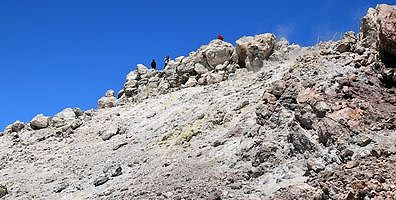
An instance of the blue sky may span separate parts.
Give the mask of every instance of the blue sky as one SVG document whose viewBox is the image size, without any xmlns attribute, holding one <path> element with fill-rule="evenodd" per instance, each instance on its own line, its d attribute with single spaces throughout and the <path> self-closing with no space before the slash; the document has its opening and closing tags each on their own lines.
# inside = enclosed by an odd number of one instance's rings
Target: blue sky
<svg viewBox="0 0 396 200">
<path fill-rule="evenodd" d="M 313 0 L 302 1 L 294 0 L 253 0 L 235 1 L 231 0 L 169 1 L 85 0 L 14 0 L 0 2 L 0 130 L 17 119 L 26 122 L 39 113 L 52 116 L 66 107 L 78 107 L 85 110 L 96 107 L 97 101 L 107 89 L 111 88 L 117 91 L 122 88 L 126 74 L 139 63 L 148 64 L 154 57 L 161 66 L 164 55 L 169 54 L 172 58 L 184 55 L 215 38 L 217 33 L 224 35 L 225 40 L 232 43 L 241 36 L 272 32 L 280 36 L 285 36 L 288 40 L 305 46 L 314 44 L 318 39 L 327 40 L 349 30 L 357 31 L 361 18 L 369 7 L 373 7 L 378 3 L 392 3 L 391 1 Z"/>
</svg>

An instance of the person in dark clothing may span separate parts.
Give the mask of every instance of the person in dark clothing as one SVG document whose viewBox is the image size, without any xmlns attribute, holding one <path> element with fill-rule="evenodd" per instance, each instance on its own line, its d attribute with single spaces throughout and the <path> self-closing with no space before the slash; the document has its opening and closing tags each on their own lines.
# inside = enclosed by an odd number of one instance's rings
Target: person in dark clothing
<svg viewBox="0 0 396 200">
<path fill-rule="evenodd" d="M 219 40 L 224 41 L 224 37 L 220 34 L 217 35 Z"/>
<path fill-rule="evenodd" d="M 153 59 L 151 63 L 151 68 L 156 70 L 157 65 L 156 64 L 155 60 Z"/>
<path fill-rule="evenodd" d="M 164 59 L 164 68 L 167 66 L 170 60 L 170 56 L 168 54 Z"/>
</svg>

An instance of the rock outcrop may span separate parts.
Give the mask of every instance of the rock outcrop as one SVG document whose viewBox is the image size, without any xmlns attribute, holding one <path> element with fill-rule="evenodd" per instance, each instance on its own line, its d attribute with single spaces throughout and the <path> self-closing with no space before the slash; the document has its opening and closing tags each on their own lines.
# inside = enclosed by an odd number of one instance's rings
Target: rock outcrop
<svg viewBox="0 0 396 200">
<path fill-rule="evenodd" d="M 163 71 L 149 70 L 143 64 L 138 64 L 137 70 L 130 72 L 127 76 L 125 85 L 118 93 L 118 105 L 122 105 L 131 101 L 139 101 L 148 97 L 173 91 L 188 87 L 193 87 L 197 85 L 208 85 L 218 83 L 226 80 L 235 73 L 238 68 L 246 68 L 251 71 L 258 71 L 263 65 L 263 61 L 267 59 L 274 52 L 275 42 L 275 36 L 269 33 L 256 36 L 244 37 L 237 41 L 238 46 L 235 48 L 232 44 L 219 40 L 213 40 L 207 45 L 203 45 L 196 51 L 190 53 L 187 57 L 181 56 L 169 61 L 166 67 Z M 287 51 L 288 42 L 282 49 Z"/>
<path fill-rule="evenodd" d="M 382 57 L 386 64 L 391 64 L 394 68 L 396 61 L 396 6 L 393 6 L 384 4 L 380 4 L 374 9 L 370 8 L 366 16 L 363 18 L 360 30 L 360 38 L 364 47 L 371 47 L 378 48 Z"/>
</svg>

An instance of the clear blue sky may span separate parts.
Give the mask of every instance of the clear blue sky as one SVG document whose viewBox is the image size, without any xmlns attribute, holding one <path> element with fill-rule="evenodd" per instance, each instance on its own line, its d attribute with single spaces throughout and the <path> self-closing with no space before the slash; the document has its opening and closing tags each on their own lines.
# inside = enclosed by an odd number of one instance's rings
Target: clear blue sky
<svg viewBox="0 0 396 200">
<path fill-rule="evenodd" d="M 84 109 L 96 108 L 97 100 L 107 89 L 112 88 L 118 91 L 124 83 L 125 75 L 139 63 L 148 65 L 153 57 L 162 64 L 163 57 L 168 54 L 174 57 L 184 55 L 215 38 L 217 33 L 223 34 L 226 40 L 232 43 L 241 36 L 270 32 L 287 37 L 289 41 L 305 46 L 314 44 L 318 37 L 323 40 L 331 39 L 334 34 L 352 30 L 357 31 L 360 20 L 368 8 L 380 3 L 392 3 L 392 1 L 353 0 L 300 0 L 246 0 L 242 1 L 224 0 L 176 1 L 88 0 L 10 0 L 0 2 L 0 130 L 17 119 L 26 122 L 39 113 L 52 116 L 66 107 L 77 107 Z"/>
</svg>

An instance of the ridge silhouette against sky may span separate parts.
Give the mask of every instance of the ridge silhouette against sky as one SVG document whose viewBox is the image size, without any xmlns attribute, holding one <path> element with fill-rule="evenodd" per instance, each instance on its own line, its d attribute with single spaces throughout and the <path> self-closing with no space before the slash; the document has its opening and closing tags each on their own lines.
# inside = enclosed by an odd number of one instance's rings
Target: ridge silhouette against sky
<svg viewBox="0 0 396 200">
<path fill-rule="evenodd" d="M 151 60 L 156 59 L 161 70 L 163 63 L 163 57 L 168 54 L 173 58 L 181 55 L 185 55 L 216 38 L 217 33 L 223 34 L 226 41 L 233 43 L 241 36 L 272 32 L 279 37 L 286 37 L 289 41 L 305 46 L 314 44 L 319 40 L 328 40 L 339 37 L 344 32 L 350 30 L 357 32 L 361 17 L 365 15 L 368 8 L 380 3 L 392 4 L 392 1 L 381 1 L 367 0 L 363 1 L 327 0 L 322 1 L 312 0 L 301 1 L 285 0 L 272 0 L 268 1 L 256 0 L 235 1 L 231 0 L 171 1 L 130 1 L 124 0 L 106 1 L 102 0 L 88 1 L 66 0 L 14 0 L 16 1 L 0 1 L 0 87 L 1 91 L 0 106 L 0 130 L 17 119 L 27 122 L 38 113 L 52 116 L 66 107 L 78 107 L 84 110 L 97 107 L 97 99 L 101 97 L 107 89 L 112 88 L 117 92 L 124 84 L 126 74 L 140 62 L 148 66 Z"/>
</svg>

